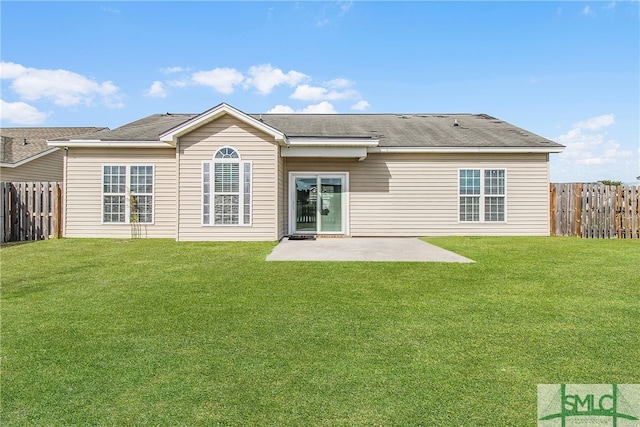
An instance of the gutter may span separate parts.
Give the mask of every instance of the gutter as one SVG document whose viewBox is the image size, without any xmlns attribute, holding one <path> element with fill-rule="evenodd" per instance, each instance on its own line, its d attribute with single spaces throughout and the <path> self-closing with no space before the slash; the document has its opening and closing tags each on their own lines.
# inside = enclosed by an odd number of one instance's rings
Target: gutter
<svg viewBox="0 0 640 427">
<path fill-rule="evenodd" d="M 368 148 L 368 153 L 559 153 L 564 151 L 565 147 L 560 147 L 510 147 L 376 147 Z"/>
<path fill-rule="evenodd" d="M 90 140 L 70 140 L 68 141 L 47 141 L 49 146 L 58 147 L 75 147 L 98 148 L 176 148 L 173 146 L 168 143 L 157 141 L 112 141 Z"/>
</svg>

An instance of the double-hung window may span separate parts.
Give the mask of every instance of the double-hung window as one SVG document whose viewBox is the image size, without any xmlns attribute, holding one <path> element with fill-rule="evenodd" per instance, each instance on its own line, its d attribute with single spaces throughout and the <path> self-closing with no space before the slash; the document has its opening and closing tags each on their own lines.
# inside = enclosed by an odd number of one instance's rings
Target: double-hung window
<svg viewBox="0 0 640 427">
<path fill-rule="evenodd" d="M 459 220 L 462 222 L 504 222 L 506 218 L 506 171 L 503 169 L 460 169 L 459 174 Z"/>
<path fill-rule="evenodd" d="M 202 225 L 251 225 L 252 209 L 252 164 L 246 161 L 242 161 L 238 152 L 230 147 L 223 147 L 214 154 L 212 162 L 202 162 Z"/>
<path fill-rule="evenodd" d="M 102 219 L 104 223 L 139 223 L 148 224 L 153 223 L 153 211 L 154 167 L 150 165 L 135 165 L 131 166 L 117 165 L 103 165 L 103 184 L 102 188 L 103 200 Z"/>
</svg>

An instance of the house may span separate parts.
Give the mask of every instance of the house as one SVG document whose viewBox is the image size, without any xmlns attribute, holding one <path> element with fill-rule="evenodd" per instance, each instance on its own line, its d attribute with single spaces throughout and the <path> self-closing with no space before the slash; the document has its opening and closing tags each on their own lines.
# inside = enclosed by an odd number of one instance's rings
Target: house
<svg viewBox="0 0 640 427">
<path fill-rule="evenodd" d="M 64 148 L 65 237 L 131 237 L 132 233 L 143 237 L 174 238 L 179 241 L 276 240 L 289 235 L 353 236 L 549 235 L 549 154 L 561 152 L 564 146 L 485 114 L 247 114 L 224 103 L 200 114 L 156 114 L 115 129 L 78 137 L 49 140 L 50 147 Z"/>
<path fill-rule="evenodd" d="M 48 146 L 46 141 L 49 139 L 75 135 L 92 133 L 106 128 L 92 127 L 25 127 L 21 128 L 0 128 L 1 143 L 0 148 L 0 180 L 13 182 L 28 181 L 63 181 L 63 153 L 60 148 Z"/>
</svg>

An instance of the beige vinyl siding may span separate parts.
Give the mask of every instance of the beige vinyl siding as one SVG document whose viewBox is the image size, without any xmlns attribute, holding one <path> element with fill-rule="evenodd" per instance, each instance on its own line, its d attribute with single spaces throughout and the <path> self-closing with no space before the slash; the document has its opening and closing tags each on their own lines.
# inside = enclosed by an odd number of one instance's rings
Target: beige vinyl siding
<svg viewBox="0 0 640 427">
<path fill-rule="evenodd" d="M 278 240 L 278 171 L 277 146 L 271 137 L 230 116 L 226 115 L 202 126 L 179 139 L 179 180 L 180 184 L 179 205 L 179 224 L 178 241 L 227 241 Z M 211 161 L 217 150 L 225 146 L 235 148 L 243 161 L 250 161 L 252 165 L 252 225 L 228 225 L 224 226 L 202 225 L 202 162 Z"/>
<path fill-rule="evenodd" d="M 332 171 L 349 172 L 349 227 L 351 236 L 428 236 L 451 235 L 548 235 L 548 166 L 546 154 L 371 154 L 363 161 L 352 160 L 286 159 L 287 172 L 311 171 L 316 172 Z M 506 222 L 466 223 L 458 221 L 458 171 L 462 168 L 476 169 L 493 168 L 506 170 Z"/>
<path fill-rule="evenodd" d="M 6 167 L 2 167 L 0 171 L 0 180 L 5 181 L 18 182 L 23 181 L 27 182 L 50 181 L 56 181 L 61 182 L 63 179 L 63 159 L 64 151 L 60 149 L 57 150 L 13 168 Z"/>
<path fill-rule="evenodd" d="M 176 187 L 175 172 L 175 149 L 152 149 L 120 148 L 116 149 L 104 148 L 68 148 L 65 198 L 65 237 L 92 237 L 131 238 L 133 227 L 129 224 L 102 224 L 102 165 L 154 165 L 154 224 L 138 224 L 141 237 L 160 238 L 175 238 Z"/>
</svg>

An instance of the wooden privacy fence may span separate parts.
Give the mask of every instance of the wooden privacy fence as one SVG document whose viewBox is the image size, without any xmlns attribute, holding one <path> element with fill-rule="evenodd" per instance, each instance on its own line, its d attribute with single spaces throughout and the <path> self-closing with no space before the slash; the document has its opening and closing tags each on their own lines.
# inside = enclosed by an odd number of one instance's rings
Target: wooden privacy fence
<svg viewBox="0 0 640 427">
<path fill-rule="evenodd" d="M 637 186 L 609 186 L 597 183 L 593 184 L 553 183 L 550 186 L 550 231 L 552 235 L 565 236 L 579 236 L 585 238 L 628 238 L 635 239 L 640 238 L 640 192 Z"/>
<path fill-rule="evenodd" d="M 61 183 L 57 182 L 1 182 L 2 196 L 1 218 L 2 236 L 2 242 L 30 241 L 47 239 L 52 237 L 57 238 L 61 237 L 62 223 L 62 198 Z"/>
</svg>

